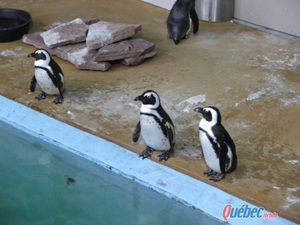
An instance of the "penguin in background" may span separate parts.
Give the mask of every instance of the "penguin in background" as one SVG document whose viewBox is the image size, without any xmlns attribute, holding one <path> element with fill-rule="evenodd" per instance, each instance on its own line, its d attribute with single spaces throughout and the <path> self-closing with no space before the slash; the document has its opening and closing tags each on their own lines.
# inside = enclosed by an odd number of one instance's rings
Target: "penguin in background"
<svg viewBox="0 0 300 225">
<path fill-rule="evenodd" d="M 138 156 L 144 159 L 151 156 L 154 150 L 161 151 L 165 151 L 158 156 L 160 161 L 167 161 L 173 151 L 174 142 L 175 136 L 175 130 L 174 125 L 170 117 L 165 111 L 161 105 L 160 98 L 156 92 L 152 90 L 146 90 L 142 95 L 138 96 L 133 100 L 137 101 L 141 101 L 142 103 L 140 110 L 140 119 L 133 133 L 133 137 L 132 138 L 133 142 L 137 142 L 141 137 L 147 146 L 146 149 Z"/>
<path fill-rule="evenodd" d="M 198 107 L 193 110 L 200 113 L 204 116 L 200 121 L 199 126 L 199 135 L 205 161 L 209 169 L 203 173 L 212 177 L 209 179 L 217 182 L 224 178 L 226 173 L 232 172 L 236 169 L 237 165 L 237 157 L 236 152 L 235 145 L 232 139 L 226 130 L 221 123 L 221 116 L 220 112 L 217 108 L 212 106 L 209 106 L 204 108 Z"/>
<path fill-rule="evenodd" d="M 193 33 L 196 34 L 198 30 L 199 24 L 199 20 L 197 14 L 195 10 L 195 0 L 177 0 L 174 4 L 171 10 L 167 20 L 167 26 L 169 37 L 172 38 L 176 46 L 182 39 L 183 39 L 187 38 L 187 34 L 191 26 L 191 20 L 193 24 Z"/>
<path fill-rule="evenodd" d="M 34 64 L 35 68 L 35 73 L 32 79 L 30 87 L 31 92 L 35 92 L 36 84 L 37 82 L 43 92 L 35 98 L 39 100 L 45 99 L 47 95 L 57 95 L 54 101 L 55 105 L 63 102 L 63 93 L 65 86 L 64 75 L 60 67 L 51 57 L 48 51 L 44 49 L 37 49 L 36 51 L 28 55 L 28 57 L 32 57 L 36 59 Z"/>
</svg>

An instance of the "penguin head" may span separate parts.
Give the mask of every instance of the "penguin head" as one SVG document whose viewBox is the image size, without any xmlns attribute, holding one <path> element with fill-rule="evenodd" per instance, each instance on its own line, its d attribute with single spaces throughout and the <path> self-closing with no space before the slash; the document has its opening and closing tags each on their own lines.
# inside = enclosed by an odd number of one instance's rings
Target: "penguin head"
<svg viewBox="0 0 300 225">
<path fill-rule="evenodd" d="M 160 100 L 159 96 L 155 91 L 151 90 L 146 90 L 142 95 L 138 96 L 133 100 L 136 101 L 141 101 L 143 105 L 149 108 L 154 109 L 159 107 L 160 105 Z"/>
<path fill-rule="evenodd" d="M 198 112 L 202 114 L 203 115 L 203 119 L 207 121 L 207 122 L 212 124 L 212 126 L 216 124 L 220 124 L 221 122 L 221 116 L 220 112 L 216 107 L 212 106 L 208 106 L 203 108 L 199 107 L 194 109 L 195 112 Z"/>
<path fill-rule="evenodd" d="M 36 51 L 28 55 L 28 57 L 32 57 L 35 58 L 36 61 L 35 64 L 44 65 L 48 65 L 51 59 L 51 57 L 48 51 L 44 49 L 37 49 Z"/>
</svg>

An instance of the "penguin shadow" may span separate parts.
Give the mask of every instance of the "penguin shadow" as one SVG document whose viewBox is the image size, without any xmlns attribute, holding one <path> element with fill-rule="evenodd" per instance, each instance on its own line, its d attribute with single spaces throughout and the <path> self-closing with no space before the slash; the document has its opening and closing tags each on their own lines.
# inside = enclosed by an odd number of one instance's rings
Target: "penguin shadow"
<svg viewBox="0 0 300 225">
<path fill-rule="evenodd" d="M 63 101 L 68 102 L 72 102 L 76 101 L 81 102 L 85 99 L 88 99 L 93 92 L 92 88 L 88 87 L 82 87 L 80 88 L 66 88 L 65 92 L 64 90 L 65 100 Z"/>
<path fill-rule="evenodd" d="M 182 105 L 172 106 L 171 115 L 174 121 L 176 136 L 175 144 L 174 149 L 174 157 L 182 157 L 192 159 L 202 159 L 203 154 L 199 139 L 198 126 L 200 118 L 196 113 L 189 111 L 189 113 L 183 113 L 184 109 L 187 107 L 193 108 L 189 105 L 184 104 Z"/>
</svg>

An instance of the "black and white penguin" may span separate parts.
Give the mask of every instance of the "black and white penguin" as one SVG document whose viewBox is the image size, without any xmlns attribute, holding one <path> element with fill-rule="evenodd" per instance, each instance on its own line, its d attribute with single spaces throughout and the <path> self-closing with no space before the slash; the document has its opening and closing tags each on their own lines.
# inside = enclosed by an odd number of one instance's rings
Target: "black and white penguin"
<svg viewBox="0 0 300 225">
<path fill-rule="evenodd" d="M 137 125 L 133 134 L 133 141 L 137 142 L 141 136 L 147 146 L 147 148 L 139 155 L 144 158 L 151 157 L 153 150 L 162 151 L 165 151 L 158 156 L 160 161 L 163 160 L 167 161 L 169 157 L 173 150 L 175 134 L 174 124 L 169 116 L 165 111 L 161 105 L 159 95 L 155 91 L 151 90 L 146 90 L 142 95 L 138 96 L 133 100 L 137 101 L 141 101 L 142 103 L 140 110 L 140 119 Z"/>
<path fill-rule="evenodd" d="M 203 117 L 200 121 L 199 125 L 200 139 L 205 161 L 209 168 L 204 174 L 206 174 L 209 176 L 213 176 L 209 179 L 216 182 L 219 181 L 225 177 L 225 173 L 233 172 L 237 166 L 237 159 L 235 145 L 232 139 L 221 123 L 221 116 L 220 112 L 217 108 L 212 106 L 209 106 L 204 108 L 199 107 L 194 109 L 195 113 L 196 112 L 202 113 Z"/>
<path fill-rule="evenodd" d="M 45 99 L 47 95 L 58 95 L 54 101 L 55 104 L 62 103 L 63 99 L 63 92 L 65 87 L 64 80 L 64 75 L 61 69 L 57 63 L 53 60 L 48 52 L 44 49 L 38 49 L 33 53 L 32 53 L 27 56 L 35 58 L 35 73 L 32 79 L 30 87 L 31 92 L 35 92 L 36 83 L 38 83 L 42 91 L 42 93 L 35 98 L 39 100 Z"/>
<path fill-rule="evenodd" d="M 182 39 L 187 38 L 187 34 L 191 26 L 191 23 L 190 18 L 191 18 L 193 25 L 193 33 L 196 34 L 198 30 L 199 24 L 199 20 L 197 14 L 195 10 L 195 0 L 177 0 L 174 4 L 171 10 L 167 20 L 167 27 L 170 38 L 172 38 L 175 44 L 178 44 Z"/>
</svg>

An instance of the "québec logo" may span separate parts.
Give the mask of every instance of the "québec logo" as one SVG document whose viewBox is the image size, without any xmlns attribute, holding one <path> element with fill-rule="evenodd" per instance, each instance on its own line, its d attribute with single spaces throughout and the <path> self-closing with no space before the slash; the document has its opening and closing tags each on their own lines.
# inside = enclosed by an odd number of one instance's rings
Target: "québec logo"
<svg viewBox="0 0 300 225">
<path fill-rule="evenodd" d="M 263 212 L 266 210 L 262 207 L 258 208 L 259 207 L 254 207 L 252 208 L 247 205 L 242 205 L 244 206 L 234 208 L 231 204 L 226 204 L 223 209 L 222 216 L 225 221 L 227 221 L 228 218 L 276 218 L 279 216 L 278 215 L 275 211 L 274 213 L 270 212 Z"/>
</svg>

